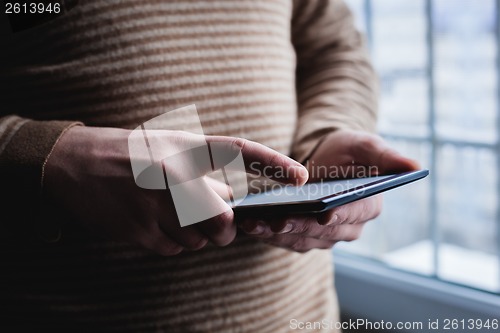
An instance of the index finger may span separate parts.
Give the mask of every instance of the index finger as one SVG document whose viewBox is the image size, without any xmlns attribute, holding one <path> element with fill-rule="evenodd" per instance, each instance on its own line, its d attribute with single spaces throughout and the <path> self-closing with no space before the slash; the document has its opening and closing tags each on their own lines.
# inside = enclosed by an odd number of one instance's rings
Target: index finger
<svg viewBox="0 0 500 333">
<path fill-rule="evenodd" d="M 262 176 L 283 183 L 298 185 L 302 185 L 308 180 L 308 174 L 307 170 L 303 165 L 287 156 L 261 144 L 246 139 L 220 136 L 207 136 L 206 140 L 213 154 L 215 150 L 219 156 L 225 156 L 229 159 L 234 159 L 237 154 L 241 152 L 244 162 L 246 172 Z M 215 170 L 223 167 L 230 162 L 223 159 L 218 159 L 217 161 L 213 161 Z"/>
</svg>

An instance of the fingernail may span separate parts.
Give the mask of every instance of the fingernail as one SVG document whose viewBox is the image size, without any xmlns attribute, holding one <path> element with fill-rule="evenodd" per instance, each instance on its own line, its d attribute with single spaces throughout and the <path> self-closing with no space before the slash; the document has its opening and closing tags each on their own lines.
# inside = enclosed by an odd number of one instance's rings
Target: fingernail
<svg viewBox="0 0 500 333">
<path fill-rule="evenodd" d="M 298 165 L 294 166 L 292 166 L 291 165 L 290 170 L 295 178 L 298 178 L 307 180 L 309 176 L 308 173 L 307 169 L 305 167 Z"/>
<path fill-rule="evenodd" d="M 325 224 L 327 225 L 331 225 L 335 224 L 338 220 L 339 218 L 337 214 L 334 214 L 330 220 Z"/>
<path fill-rule="evenodd" d="M 252 234 L 260 234 L 264 233 L 266 227 L 263 221 L 257 221 L 255 226 L 252 230 L 248 231 L 247 232 L 247 233 Z"/>
<path fill-rule="evenodd" d="M 285 227 L 280 231 L 277 233 L 280 234 L 288 233 L 293 229 L 293 225 L 291 223 L 287 223 Z"/>
</svg>

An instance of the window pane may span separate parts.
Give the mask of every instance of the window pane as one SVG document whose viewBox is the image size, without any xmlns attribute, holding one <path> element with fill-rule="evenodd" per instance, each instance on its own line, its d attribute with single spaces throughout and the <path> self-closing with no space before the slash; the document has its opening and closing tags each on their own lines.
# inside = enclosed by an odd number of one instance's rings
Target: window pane
<svg viewBox="0 0 500 333">
<path fill-rule="evenodd" d="M 371 12 L 359 5 L 354 9 L 373 16 L 365 21 L 372 37 L 371 46 L 372 58 L 381 79 L 381 96 L 379 130 L 393 146 L 404 154 L 419 160 L 424 168 L 435 167 L 426 180 L 386 193 L 383 213 L 376 221 L 368 223 L 360 241 L 339 246 L 340 251 L 347 251 L 380 260 L 396 268 L 433 276 L 440 279 L 494 292 L 500 292 L 500 253 L 499 180 L 498 121 L 497 80 L 498 82 L 496 19 L 497 8 L 495 0 L 407 0 L 370 0 Z M 432 20 L 427 17 L 426 3 L 431 3 Z M 432 21 L 432 39 L 428 38 L 428 24 Z M 435 99 L 433 104 L 428 93 L 432 87 Z M 432 109 L 435 117 L 430 117 Z"/>
<path fill-rule="evenodd" d="M 496 63 L 495 19 L 494 21 L 495 5 L 494 0 L 435 0 L 433 9 L 435 45 L 435 58 L 437 129 L 440 136 L 448 138 L 457 138 L 463 140 L 490 142 L 494 142 L 496 138 Z"/>
<path fill-rule="evenodd" d="M 493 150 L 468 147 L 457 147 L 450 145 L 446 145 L 438 150 L 438 168 L 436 176 L 438 193 L 437 218 L 439 222 L 439 231 L 440 235 L 438 277 L 489 290 L 500 291 L 499 261 L 498 254 L 496 212 L 498 203 L 500 199 L 496 190 L 497 175 L 496 170 L 496 157 Z"/>
<path fill-rule="evenodd" d="M 415 135 L 424 136 L 428 134 L 428 84 L 426 75 L 427 55 L 427 48 L 425 43 L 426 33 L 426 26 L 424 1 L 420 0 L 406 1 L 378 0 L 372 2 L 372 34 L 373 38 L 372 47 L 372 55 L 374 63 L 382 83 L 379 127 L 382 132 L 388 132 L 411 133 Z"/>
</svg>

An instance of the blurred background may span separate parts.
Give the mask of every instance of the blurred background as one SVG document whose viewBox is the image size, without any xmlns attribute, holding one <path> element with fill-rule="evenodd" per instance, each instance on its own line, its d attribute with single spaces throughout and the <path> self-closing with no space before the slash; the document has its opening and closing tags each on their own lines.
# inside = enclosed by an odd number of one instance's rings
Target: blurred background
<svg viewBox="0 0 500 333">
<path fill-rule="evenodd" d="M 431 170 L 431 178 L 385 194 L 384 213 L 374 222 L 368 224 L 361 239 L 355 242 L 339 244 L 334 251 L 339 263 L 337 285 L 355 274 L 349 268 L 353 262 L 365 264 L 365 277 L 379 274 L 400 277 L 394 283 L 404 289 L 412 288 L 421 296 L 429 287 L 442 298 L 451 293 L 457 297 L 454 302 L 470 303 L 469 295 L 477 301 L 474 315 L 488 315 L 481 307 L 493 309 L 500 316 L 500 146 L 499 56 L 500 40 L 498 18 L 500 11 L 500 0 L 345 0 L 355 14 L 359 29 L 365 33 L 373 62 L 380 77 L 381 93 L 379 132 L 399 151 L 421 162 L 422 166 Z M 365 315 L 352 300 L 356 295 L 347 295 L 337 286 L 345 309 Z"/>
</svg>

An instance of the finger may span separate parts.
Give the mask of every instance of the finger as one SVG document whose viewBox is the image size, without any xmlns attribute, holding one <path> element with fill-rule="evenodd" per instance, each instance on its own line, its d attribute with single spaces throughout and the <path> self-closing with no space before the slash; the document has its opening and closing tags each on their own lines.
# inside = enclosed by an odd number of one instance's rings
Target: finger
<svg viewBox="0 0 500 333">
<path fill-rule="evenodd" d="M 317 220 L 320 225 L 333 225 L 337 224 L 363 222 L 376 218 L 380 213 L 382 208 L 383 198 L 382 194 L 370 197 L 328 210 L 317 215 Z"/>
<path fill-rule="evenodd" d="M 360 200 L 334 208 L 323 216 L 319 217 L 318 221 L 326 225 L 333 225 L 350 224 L 363 223 L 377 217 L 381 213 L 383 200 L 383 196 L 379 194 L 371 197 Z"/>
<path fill-rule="evenodd" d="M 171 207 L 174 211 L 163 216 L 168 216 L 177 215 L 178 223 L 183 227 L 205 222 L 212 219 L 217 221 L 222 219 L 216 217 L 220 215 L 224 217 L 229 213 L 231 214 L 229 221 L 232 225 L 232 211 L 229 205 L 208 185 L 203 177 L 201 177 L 171 188 L 170 189 L 171 204 L 166 203 L 164 208 Z M 225 232 L 224 228 L 210 227 L 204 228 L 210 230 L 208 234 L 204 233 L 211 239 L 217 240 L 221 237 L 225 238 L 225 234 L 220 236 L 211 233 L 214 232 Z M 227 219 L 222 218 L 223 222 Z M 234 228 L 234 226 L 229 227 Z"/>
<path fill-rule="evenodd" d="M 351 151 L 355 164 L 360 164 L 368 166 L 374 166 L 378 167 L 378 174 L 384 174 L 408 171 L 415 170 L 419 168 L 418 162 L 400 155 L 397 151 L 391 148 L 379 137 L 367 134 L 356 134 L 355 133 Z"/>
<path fill-rule="evenodd" d="M 175 147 L 169 150 L 165 148 L 169 154 L 161 160 L 170 187 L 199 177 L 216 170 L 223 168 L 239 170 L 240 164 L 236 162 L 240 153 L 244 161 L 242 166 L 247 172 L 257 174 L 280 182 L 301 185 L 307 181 L 308 175 L 306 168 L 291 158 L 261 144 L 251 141 L 239 138 L 220 136 L 207 136 L 193 135 L 189 137 L 177 138 Z M 156 166 L 152 166 L 140 175 L 144 183 L 157 175 Z M 191 146 L 188 150 L 188 142 Z"/>
<path fill-rule="evenodd" d="M 288 183 L 298 185 L 302 185 L 308 180 L 308 173 L 305 167 L 291 158 L 261 144 L 252 141 L 239 138 L 224 137 L 218 136 L 207 136 L 206 139 L 213 154 L 220 151 L 227 152 L 228 159 L 235 154 L 241 152 L 247 172 L 269 178 L 284 183 Z M 220 169 L 229 163 L 223 158 L 216 161 L 214 159 L 214 169 Z M 217 153 L 220 157 L 225 154 Z"/>
<path fill-rule="evenodd" d="M 402 172 L 409 171 L 417 170 L 421 167 L 417 161 L 405 157 L 399 154 L 395 149 L 387 148 L 381 152 L 377 159 L 379 160 L 374 164 L 379 166 L 380 174 L 389 174 Z"/>
<path fill-rule="evenodd" d="M 238 223 L 238 225 L 245 233 L 250 234 L 256 234 L 254 235 L 262 234 L 267 226 L 262 220 L 254 219 L 250 218 L 246 218 L 241 222 Z"/>
<path fill-rule="evenodd" d="M 250 218 L 245 219 L 240 225 L 241 229 L 247 234 L 257 238 L 267 239 L 272 237 L 277 234 L 294 234 L 320 239 L 327 237 L 334 237 L 336 231 L 335 227 L 342 225 L 361 224 L 375 218 L 380 214 L 382 206 L 382 196 L 378 195 L 341 206 L 324 213 L 316 215 L 290 216 L 285 216 L 264 221 Z"/>
<path fill-rule="evenodd" d="M 365 223 L 359 223 L 357 224 L 350 224 L 330 226 L 321 226 L 321 232 L 314 232 L 308 235 L 309 237 L 314 239 L 325 240 L 333 242 L 346 241 L 351 241 L 355 240 L 359 238 L 364 227 Z"/>
<path fill-rule="evenodd" d="M 232 188 L 226 184 L 215 179 L 205 176 L 204 179 L 209 186 L 223 199 L 226 201 L 230 200 L 234 195 Z"/>
<path fill-rule="evenodd" d="M 280 234 L 264 239 L 263 241 L 269 244 L 290 249 L 299 252 L 304 252 L 314 248 L 323 249 L 331 248 L 335 243 L 342 241 L 352 241 L 358 239 L 361 234 L 364 224 L 358 224 L 354 225 L 346 225 L 336 226 L 329 229 L 336 230 L 331 233 L 324 233 L 322 237 L 318 238 L 310 237 L 304 237 L 303 235 L 295 234 Z"/>
<path fill-rule="evenodd" d="M 230 208 L 229 210 L 219 215 L 201 222 L 195 226 L 205 235 L 216 245 L 221 246 L 225 246 L 232 242 L 236 236 L 237 229 L 234 220 L 234 216 L 233 212 Z"/>
<path fill-rule="evenodd" d="M 328 210 L 319 214 L 318 214 L 317 218 L 318 224 L 323 225 L 334 225 L 336 224 L 338 219 L 338 215 L 335 214 L 336 211 L 333 209 L 329 209 L 331 210 Z"/>
<path fill-rule="evenodd" d="M 163 203 L 159 208 L 157 215 L 160 218 L 157 227 L 160 232 L 167 237 L 185 248 L 192 250 L 196 250 L 204 247 L 208 242 L 207 237 L 196 229 L 194 226 L 181 226 L 178 219 L 173 218 L 171 217 L 179 216 L 179 212 L 177 212 L 172 198 L 168 191 L 166 192 L 162 192 L 160 197 Z"/>
<path fill-rule="evenodd" d="M 269 236 L 266 230 L 262 235 L 259 235 L 259 237 L 269 238 L 277 234 L 297 235 L 301 237 L 306 237 L 320 239 L 325 232 L 331 232 L 328 230 L 334 228 L 338 226 L 323 226 L 318 224 L 316 215 L 310 215 L 312 216 L 296 217 L 290 218 L 286 218 L 278 224 L 281 226 L 286 223 L 286 227 L 277 233 L 270 232 Z"/>
<path fill-rule="evenodd" d="M 361 162 L 352 160 L 350 165 L 338 165 L 332 166 L 332 170 L 326 167 L 321 167 L 314 170 L 314 172 L 311 172 L 312 176 L 308 180 L 309 183 L 321 182 L 327 179 L 331 180 L 338 179 L 350 179 L 368 177 L 378 176 L 380 174 L 380 170 L 379 166 L 355 164 Z"/>
<path fill-rule="evenodd" d="M 160 229 L 159 224 L 155 219 L 149 216 L 145 216 L 141 215 L 140 218 L 142 223 L 136 223 L 137 216 L 132 212 L 131 216 L 134 221 L 133 223 L 127 223 L 126 219 L 124 222 L 124 227 L 117 230 L 112 234 L 116 239 L 140 246 L 163 256 L 171 256 L 176 255 L 183 251 L 184 247 L 182 246 L 167 235 Z M 112 236 L 108 229 L 108 235 Z"/>
<path fill-rule="evenodd" d="M 253 236 L 260 238 L 265 238 L 273 236 L 274 234 L 270 229 L 268 224 L 262 220 L 248 218 L 239 224 L 240 228 L 246 233 Z"/>
<path fill-rule="evenodd" d="M 242 221 L 239 225 L 244 232 L 258 238 L 269 238 L 277 234 L 283 234 L 291 232 L 293 228 L 298 229 L 296 225 L 306 225 L 310 226 L 316 224 L 317 226 L 316 217 L 313 215 L 305 215 L 303 216 L 293 216 L 295 217 L 287 216 L 264 220 L 249 218 Z"/>
<path fill-rule="evenodd" d="M 197 250 L 202 248 L 206 246 L 208 242 L 208 238 L 203 234 L 197 230 L 194 226 L 181 227 L 172 223 L 160 223 L 159 226 L 162 231 L 165 234 L 175 242 L 180 245 L 188 249 L 193 250 Z"/>
<path fill-rule="evenodd" d="M 161 255 L 166 256 L 172 256 L 181 253 L 184 249 L 181 245 L 169 237 L 160 229 L 159 225 L 156 225 L 150 233 L 144 233 L 138 235 L 138 241 L 140 245 Z"/>
</svg>

